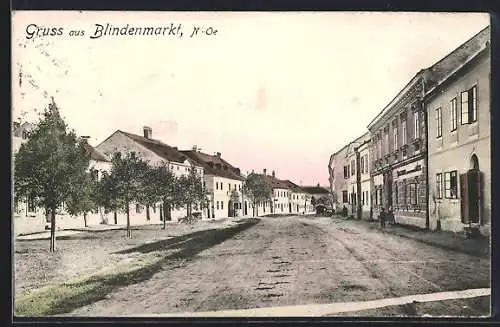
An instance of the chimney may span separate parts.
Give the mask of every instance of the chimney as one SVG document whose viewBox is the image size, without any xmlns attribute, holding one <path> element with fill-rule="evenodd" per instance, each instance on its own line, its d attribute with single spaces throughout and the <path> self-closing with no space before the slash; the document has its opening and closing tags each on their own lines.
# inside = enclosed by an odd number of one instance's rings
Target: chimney
<svg viewBox="0 0 500 327">
<path fill-rule="evenodd" d="M 318 181 L 317 186 L 318 187 L 320 187 L 320 183 Z"/>
<path fill-rule="evenodd" d="M 265 167 L 263 170 L 263 174 L 266 175 L 267 171 L 267 170 Z"/>
<path fill-rule="evenodd" d="M 146 126 L 143 127 L 144 137 L 150 139 L 152 138 L 152 129 L 150 127 Z"/>
<path fill-rule="evenodd" d="M 216 152 L 216 155 L 219 159 L 221 157 L 221 153 L 220 152 Z"/>
<path fill-rule="evenodd" d="M 84 142 L 88 144 L 88 140 L 90 139 L 90 136 L 81 136 L 81 138 Z"/>
<path fill-rule="evenodd" d="M 275 172 L 273 169 L 272 173 L 272 177 L 275 178 Z"/>
</svg>

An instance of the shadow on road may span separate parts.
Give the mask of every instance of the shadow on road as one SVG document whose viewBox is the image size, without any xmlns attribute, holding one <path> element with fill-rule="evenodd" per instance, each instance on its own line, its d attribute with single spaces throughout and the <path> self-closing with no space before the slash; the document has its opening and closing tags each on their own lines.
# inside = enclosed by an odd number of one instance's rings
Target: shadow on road
<svg viewBox="0 0 500 327">
<path fill-rule="evenodd" d="M 117 288 L 136 284 L 147 280 L 160 271 L 169 263 L 173 260 L 186 259 L 191 258 L 202 251 L 218 244 L 255 225 L 260 221 L 260 219 L 250 218 L 239 224 L 227 228 L 199 231 L 185 235 L 144 245 L 118 252 L 122 254 L 136 252 L 146 253 L 156 251 L 162 252 L 167 250 L 178 249 L 176 252 L 167 254 L 155 262 L 134 270 L 110 275 L 98 276 L 93 276 L 81 282 L 75 283 L 68 283 L 60 285 L 56 291 L 64 296 L 59 297 L 57 302 L 51 304 L 43 313 L 43 315 L 54 315 L 68 313 L 75 309 L 95 302 L 106 298 L 107 295 Z"/>
</svg>

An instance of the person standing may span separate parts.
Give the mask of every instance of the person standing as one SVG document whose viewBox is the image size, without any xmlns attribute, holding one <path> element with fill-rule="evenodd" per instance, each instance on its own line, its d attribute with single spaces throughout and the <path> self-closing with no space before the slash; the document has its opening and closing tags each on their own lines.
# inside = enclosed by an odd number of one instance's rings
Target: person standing
<svg viewBox="0 0 500 327">
<path fill-rule="evenodd" d="M 380 213 L 379 215 L 379 219 L 381 228 L 385 228 L 387 216 L 387 214 L 385 210 L 385 208 L 382 208 Z"/>
</svg>

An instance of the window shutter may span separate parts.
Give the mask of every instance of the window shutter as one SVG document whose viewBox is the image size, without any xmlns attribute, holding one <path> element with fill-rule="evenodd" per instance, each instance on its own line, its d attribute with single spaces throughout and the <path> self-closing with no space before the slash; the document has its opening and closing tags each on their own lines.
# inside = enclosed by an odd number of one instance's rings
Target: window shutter
<svg viewBox="0 0 500 327">
<path fill-rule="evenodd" d="M 469 223 L 468 212 L 469 214 L 469 203 L 468 176 L 467 174 L 460 174 L 460 197 L 461 219 L 462 223 L 467 224 Z"/>
</svg>

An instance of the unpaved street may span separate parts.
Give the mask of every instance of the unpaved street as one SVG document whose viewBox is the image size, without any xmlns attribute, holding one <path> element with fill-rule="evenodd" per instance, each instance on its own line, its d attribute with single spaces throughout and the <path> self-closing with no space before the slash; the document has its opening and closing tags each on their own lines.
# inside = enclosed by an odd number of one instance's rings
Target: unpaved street
<svg viewBox="0 0 500 327">
<path fill-rule="evenodd" d="M 68 315 L 106 316 L 224 310 L 277 306 L 372 300 L 427 293 L 489 287 L 489 260 L 446 250 L 369 228 L 365 225 L 333 218 L 282 217 L 278 218 L 263 218 L 255 225 L 235 231 L 229 238 L 217 240 L 219 233 L 211 231 L 201 231 L 192 237 L 186 235 L 180 240 L 160 241 L 128 249 L 127 253 L 157 252 L 160 257 L 164 248 L 173 244 L 183 251 L 183 255 L 171 258 L 146 278 L 130 281 L 125 286 L 115 289 L 103 299 L 75 310 Z M 482 301 L 458 300 L 439 304 L 438 314 L 489 315 L 488 299 Z M 403 306 L 396 314 L 412 315 Z M 385 314 L 382 309 L 369 315 Z M 202 245 L 196 247 L 198 240 L 204 240 Z"/>
</svg>

